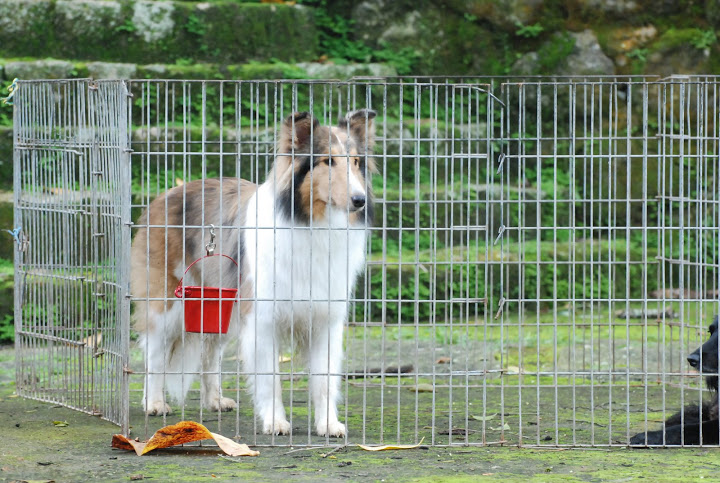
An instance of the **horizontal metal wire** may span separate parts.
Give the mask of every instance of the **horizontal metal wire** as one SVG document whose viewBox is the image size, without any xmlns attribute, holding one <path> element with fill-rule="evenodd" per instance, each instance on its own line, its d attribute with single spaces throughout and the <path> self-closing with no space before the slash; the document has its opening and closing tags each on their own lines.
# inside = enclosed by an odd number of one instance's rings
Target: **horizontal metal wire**
<svg viewBox="0 0 720 483">
<path fill-rule="evenodd" d="M 258 80 L 21 81 L 15 99 L 14 140 L 15 218 L 22 231 L 16 250 L 17 386 L 19 394 L 100 415 L 141 437 L 179 419 L 197 420 L 257 446 L 331 447 L 338 439 L 316 435 L 312 377 L 341 378 L 340 420 L 348 426 L 342 444 L 424 442 L 434 446 L 487 445 L 596 448 L 626 446 L 635 433 L 662 430 L 660 420 L 704 399 L 702 376 L 692 371 L 685 358 L 708 338 L 705 331 L 720 308 L 720 168 L 715 159 L 720 146 L 718 76 L 585 76 L 581 77 L 403 76 L 392 78 L 360 77 L 344 81 Z M 375 220 L 371 226 L 339 228 L 347 236 L 366 234 L 366 264 L 347 296 L 244 294 L 239 303 L 290 307 L 284 319 L 291 329 L 270 341 L 279 354 L 274 369 L 248 371 L 242 360 L 242 340 L 231 339 L 216 369 L 193 367 L 191 357 L 208 358 L 217 335 L 192 336 L 177 317 L 178 348 L 187 357 L 182 370 L 149 368 L 148 343 L 130 324 L 143 311 L 173 309 L 177 267 L 169 266 L 166 250 L 177 251 L 184 263 L 208 242 L 210 213 L 203 210 L 200 222 L 139 222 L 140 213 L 162 192 L 203 177 L 242 178 L 261 184 L 269 176 L 275 156 L 295 156 L 282 145 L 281 123 L 294 111 L 311 111 L 323 126 L 363 107 L 376 111 L 373 157 L 379 171 L 368 183 L 375 193 Z M 347 306 L 342 346 L 345 357 L 330 371 L 311 370 L 297 346 L 303 323 L 317 324 L 333 303 Z M 290 435 L 267 435 L 253 413 L 249 380 L 275 376 L 281 389 L 290 427 Z M 184 401 L 167 400 L 174 413 L 156 418 L 143 412 L 143 387 L 154 377 L 176 377 L 189 388 Z M 287 227 L 270 218 L 266 226 L 249 228 L 224 221 L 218 250 L 232 250 L 247 233 L 299 237 L 308 233 L 329 234 L 337 230 L 314 225 Z M 150 229 L 172 236 L 200 233 L 201 239 L 145 248 L 145 261 L 131 257 L 131 238 Z M 214 413 L 203 404 L 211 378 L 239 405 L 228 413 Z M 195 283 L 213 280 L 235 285 L 242 270 L 222 272 L 214 268 L 197 271 Z M 134 269 L 160 275 L 139 292 L 129 289 Z M 298 277 L 277 255 L 262 273 Z M 352 284 L 330 271 L 312 275 L 329 284 Z M 305 322 L 292 303 L 311 303 L 317 312 Z M 169 333 L 153 342 L 162 356 L 175 341 Z M 241 189 L 220 211 L 240 204 Z M 200 202 L 215 194 L 201 189 Z"/>
</svg>

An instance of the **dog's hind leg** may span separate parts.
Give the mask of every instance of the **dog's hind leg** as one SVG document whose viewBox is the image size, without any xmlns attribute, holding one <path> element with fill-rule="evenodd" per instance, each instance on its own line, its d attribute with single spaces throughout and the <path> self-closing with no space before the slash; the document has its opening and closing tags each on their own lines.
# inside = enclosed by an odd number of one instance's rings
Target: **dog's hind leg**
<svg viewBox="0 0 720 483">
<path fill-rule="evenodd" d="M 171 409 L 165 397 L 165 377 L 168 366 L 168 360 L 165 346 L 173 342 L 165 340 L 162 336 L 151 332 L 140 339 L 140 344 L 145 352 L 146 356 L 146 379 L 144 387 L 143 402 L 144 409 L 147 414 L 152 416 L 170 414 Z"/>
<path fill-rule="evenodd" d="M 282 400 L 278 361 L 279 357 L 279 349 L 273 321 L 273 310 L 272 303 L 262 302 L 257 302 L 254 309 L 246 317 L 241 337 L 243 363 L 247 375 L 248 385 L 252 390 L 255 412 L 256 416 L 261 420 L 264 434 L 289 434 L 290 430 Z"/>
<path fill-rule="evenodd" d="M 227 335 L 223 334 L 210 334 L 205 336 L 203 341 L 202 368 L 202 398 L 204 407 L 212 411 L 229 411 L 236 408 L 236 402 L 232 399 L 222 396 L 221 377 L 222 358 L 227 339 Z"/>
<path fill-rule="evenodd" d="M 182 304 L 176 303 L 162 315 L 152 314 L 153 323 L 149 325 L 145 340 L 141 340 L 141 344 L 146 351 L 147 371 L 147 380 L 145 386 L 144 402 L 146 412 L 150 415 L 158 415 L 169 414 L 171 410 L 165 397 L 165 387 L 174 400 L 183 406 L 185 397 L 199 369 L 199 352 L 193 357 L 199 342 L 193 340 L 193 334 L 183 334 L 182 323 Z"/>
<path fill-rule="evenodd" d="M 170 370 L 173 351 L 178 342 L 179 333 L 174 326 L 173 319 L 177 316 L 172 313 L 177 309 L 173 308 L 162 314 L 152 311 L 148 314 L 146 331 L 140 337 L 139 344 L 145 354 L 146 368 L 146 379 L 144 387 L 143 403 L 146 413 L 150 415 L 164 415 L 172 412 L 165 396 L 165 387 Z"/>
<path fill-rule="evenodd" d="M 318 435 L 325 436 L 344 437 L 347 428 L 338 419 L 336 404 L 340 396 L 340 375 L 342 356 L 343 319 L 331 321 L 328 326 L 322 326 L 315 329 L 311 337 L 309 352 L 310 364 L 310 388 L 314 405 L 316 430 Z"/>
</svg>

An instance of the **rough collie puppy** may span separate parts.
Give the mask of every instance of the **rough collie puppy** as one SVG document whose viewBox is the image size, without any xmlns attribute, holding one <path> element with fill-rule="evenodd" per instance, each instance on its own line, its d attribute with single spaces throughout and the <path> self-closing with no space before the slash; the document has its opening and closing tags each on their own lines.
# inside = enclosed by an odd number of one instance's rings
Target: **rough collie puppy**
<svg viewBox="0 0 720 483">
<path fill-rule="evenodd" d="M 237 407 L 234 400 L 221 396 L 220 365 L 228 335 L 184 333 L 182 303 L 174 298 L 174 291 L 186 267 L 202 255 L 209 240 L 208 227 L 213 223 L 218 233 L 218 253 L 228 254 L 238 260 L 240 269 L 219 256 L 195 265 L 184 278 L 183 285 L 237 287 L 240 276 L 240 310 L 232 319 L 240 322 L 230 330 L 239 335 L 244 368 L 253 396 L 255 412 L 266 434 L 287 434 L 290 430 L 282 400 L 278 363 L 281 345 L 291 343 L 307 359 L 317 435 L 344 436 L 346 429 L 337 416 L 344 325 L 348 314 L 348 301 L 364 263 L 367 228 L 373 216 L 370 174 L 376 169 L 369 153 L 374 141 L 374 111 L 362 110 L 350 113 L 335 126 L 322 126 L 308 112 L 297 113 L 284 120 L 279 134 L 275 162 L 264 183 L 259 185 L 233 178 L 199 180 L 172 189 L 152 202 L 139 221 L 141 226 L 132 245 L 132 292 L 138 300 L 133 317 L 146 356 L 147 376 L 143 401 L 149 415 L 169 414 L 171 409 L 166 400 L 164 388 L 181 404 L 196 375 L 201 375 L 202 404 L 210 410 L 223 411 Z"/>
<path fill-rule="evenodd" d="M 718 315 L 709 328 L 710 336 L 706 342 L 687 357 L 688 363 L 694 368 L 706 374 L 706 385 L 714 392 L 711 400 L 703 402 L 701 406 L 694 404 L 689 405 L 666 420 L 664 424 L 664 429 L 639 433 L 633 436 L 630 441 L 630 445 L 698 445 L 702 444 L 713 445 L 720 443 L 720 422 L 718 392 L 718 369 L 719 365 L 718 340 Z"/>
</svg>

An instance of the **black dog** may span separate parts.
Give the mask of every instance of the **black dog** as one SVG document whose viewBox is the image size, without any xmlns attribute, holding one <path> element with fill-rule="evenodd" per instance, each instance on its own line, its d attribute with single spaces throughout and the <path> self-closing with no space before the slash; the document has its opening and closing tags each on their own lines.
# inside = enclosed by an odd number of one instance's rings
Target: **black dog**
<svg viewBox="0 0 720 483">
<path fill-rule="evenodd" d="M 697 369 L 702 373 L 713 374 L 706 376 L 706 384 L 713 391 L 714 395 L 711 401 L 703 403 L 701 407 L 696 405 L 686 406 L 683 411 L 676 414 L 667 419 L 664 430 L 651 431 L 639 433 L 631 438 L 630 445 L 697 445 L 702 444 L 711 445 L 720 443 L 720 425 L 718 405 L 718 315 L 710 326 L 710 337 L 703 345 L 692 353 L 687 359 L 691 366 Z"/>
</svg>

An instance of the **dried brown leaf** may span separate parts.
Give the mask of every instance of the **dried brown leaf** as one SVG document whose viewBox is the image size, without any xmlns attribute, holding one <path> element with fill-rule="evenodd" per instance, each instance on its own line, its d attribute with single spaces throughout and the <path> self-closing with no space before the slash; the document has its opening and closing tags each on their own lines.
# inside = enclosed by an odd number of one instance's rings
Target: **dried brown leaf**
<svg viewBox="0 0 720 483">
<path fill-rule="evenodd" d="M 227 454 L 231 456 L 258 456 L 260 452 L 251 449 L 245 444 L 238 443 L 224 436 L 214 433 L 210 433 L 220 448 Z"/>
<path fill-rule="evenodd" d="M 128 450 L 134 450 L 139 456 L 159 448 L 164 448 L 206 439 L 214 439 L 222 451 L 231 456 L 256 456 L 260 453 L 250 449 L 247 445 L 238 443 L 221 435 L 210 432 L 206 427 L 201 424 L 190 421 L 183 421 L 173 425 L 167 426 L 159 430 L 146 442 L 131 440 L 122 435 L 117 434 L 113 436 L 112 447 Z"/>
</svg>

